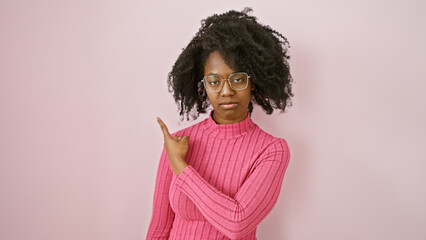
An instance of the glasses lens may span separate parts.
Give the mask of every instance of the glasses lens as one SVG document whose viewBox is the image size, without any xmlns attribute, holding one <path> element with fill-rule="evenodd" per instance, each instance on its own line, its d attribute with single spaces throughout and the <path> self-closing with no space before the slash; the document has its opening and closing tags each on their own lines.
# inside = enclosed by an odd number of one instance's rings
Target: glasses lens
<svg viewBox="0 0 426 240">
<path fill-rule="evenodd" d="M 219 76 L 213 75 L 209 75 L 205 77 L 205 86 L 208 91 L 219 91 L 221 87 L 221 80 Z"/>
<path fill-rule="evenodd" d="M 229 76 L 229 82 L 231 86 L 230 87 L 235 90 L 242 90 L 246 88 L 248 84 L 248 76 L 246 73 L 242 72 L 240 73 L 234 73 Z M 204 84 L 207 91 L 212 92 L 217 92 L 221 91 L 223 84 L 223 79 L 218 75 L 206 75 L 204 79 Z"/>
<path fill-rule="evenodd" d="M 247 74 L 243 73 L 234 73 L 236 74 L 232 74 L 229 79 L 231 83 L 233 89 L 236 90 L 241 90 L 246 88 L 248 81 L 248 79 Z"/>
</svg>

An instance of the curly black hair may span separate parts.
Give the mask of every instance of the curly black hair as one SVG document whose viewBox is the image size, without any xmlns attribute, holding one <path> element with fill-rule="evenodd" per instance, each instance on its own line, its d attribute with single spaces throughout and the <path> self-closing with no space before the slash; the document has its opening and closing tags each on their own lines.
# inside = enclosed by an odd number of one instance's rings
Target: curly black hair
<svg viewBox="0 0 426 240">
<path fill-rule="evenodd" d="M 201 81 L 204 75 L 204 66 L 209 54 L 217 49 L 224 58 L 226 63 L 235 71 L 243 71 L 249 73 L 255 88 L 252 92 L 252 98 L 247 109 L 251 113 L 253 109 L 253 101 L 262 107 L 267 114 L 272 114 L 275 108 L 284 112 L 287 106 L 292 106 L 290 98 L 294 96 L 291 85 L 292 79 L 288 62 L 289 56 L 287 52 L 290 47 L 286 37 L 268 26 L 258 23 L 256 17 L 246 14 L 253 10 L 247 6 L 242 12 L 232 10 L 219 15 L 215 14 L 201 21 L 202 25 L 188 45 L 179 56 L 167 77 L 168 91 L 172 93 L 179 109 L 181 118 L 185 116 L 188 121 L 190 116 L 195 120 L 201 113 L 205 113 L 209 104 L 207 94 Z"/>
</svg>

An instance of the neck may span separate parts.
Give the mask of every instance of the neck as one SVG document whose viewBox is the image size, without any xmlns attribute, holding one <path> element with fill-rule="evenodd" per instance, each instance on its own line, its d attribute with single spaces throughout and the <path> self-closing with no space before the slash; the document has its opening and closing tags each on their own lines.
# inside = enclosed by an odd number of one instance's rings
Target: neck
<svg viewBox="0 0 426 240">
<path fill-rule="evenodd" d="M 237 138 L 242 136 L 256 128 L 257 125 L 251 120 L 251 113 L 247 112 L 246 118 L 241 121 L 236 123 L 226 124 L 222 124 L 216 123 L 213 117 L 214 112 L 210 112 L 209 118 L 204 121 L 203 125 L 205 129 L 205 134 L 213 134 L 212 136 L 215 138 L 224 139 L 228 139 Z"/>
</svg>

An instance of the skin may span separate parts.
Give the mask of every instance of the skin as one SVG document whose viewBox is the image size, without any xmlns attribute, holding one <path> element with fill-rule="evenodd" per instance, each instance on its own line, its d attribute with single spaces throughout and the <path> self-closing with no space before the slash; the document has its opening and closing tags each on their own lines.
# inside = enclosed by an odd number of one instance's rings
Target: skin
<svg viewBox="0 0 426 240">
<path fill-rule="evenodd" d="M 157 116 L 157 120 L 163 133 L 164 139 L 164 145 L 166 149 L 169 158 L 171 169 L 179 176 L 183 169 L 188 165 L 184 159 L 188 149 L 188 145 L 189 137 L 187 136 L 183 137 L 177 136 L 172 136 L 169 132 L 167 127 L 161 119 Z"/>
<path fill-rule="evenodd" d="M 228 81 L 224 81 L 223 89 L 219 92 L 207 92 L 208 97 L 210 102 L 214 109 L 213 118 L 217 124 L 228 124 L 237 123 L 244 120 L 247 116 L 247 112 L 248 106 L 250 102 L 251 96 L 251 91 L 254 90 L 254 86 L 250 80 L 246 89 L 240 91 L 236 91 L 232 89 L 229 85 Z M 235 70 L 230 68 L 226 63 L 219 51 L 213 51 L 209 56 L 204 67 L 204 75 L 217 74 L 224 78 L 228 78 L 230 74 L 236 72 Z M 228 102 L 234 102 L 238 105 L 235 108 L 227 109 L 221 105 Z"/>
<path fill-rule="evenodd" d="M 224 85 L 220 92 L 213 93 L 207 92 L 208 97 L 211 104 L 214 109 L 213 116 L 214 121 L 219 124 L 228 124 L 237 123 L 244 120 L 247 116 L 248 112 L 247 111 L 251 96 L 251 91 L 254 90 L 254 86 L 249 79 L 249 82 L 247 88 L 240 91 L 236 91 L 230 88 L 228 81 L 224 81 Z M 172 170 L 179 176 L 180 174 L 188 164 L 184 161 L 188 147 L 189 137 L 172 136 L 169 132 L 167 127 L 161 119 L 157 117 L 157 120 L 163 133 L 164 139 L 164 143 L 169 159 Z M 228 66 L 219 51 L 213 51 L 209 56 L 204 67 L 204 75 L 212 74 L 216 74 L 220 75 L 224 78 L 228 78 L 228 76 L 236 71 Z M 232 102 L 232 107 L 227 107 L 222 104 Z"/>
</svg>

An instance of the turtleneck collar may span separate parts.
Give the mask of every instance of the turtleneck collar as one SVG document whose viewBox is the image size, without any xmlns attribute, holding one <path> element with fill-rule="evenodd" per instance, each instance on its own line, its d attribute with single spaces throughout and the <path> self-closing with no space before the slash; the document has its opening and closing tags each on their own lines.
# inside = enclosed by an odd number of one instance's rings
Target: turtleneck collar
<svg viewBox="0 0 426 240">
<path fill-rule="evenodd" d="M 247 117 L 243 120 L 237 123 L 227 124 L 218 124 L 214 121 L 213 116 L 214 109 L 209 113 L 209 118 L 205 119 L 204 125 L 205 131 L 215 137 L 223 139 L 228 139 L 237 138 L 244 135 L 245 134 L 249 131 L 255 128 L 256 124 L 252 121 L 250 112 L 249 111 Z"/>
</svg>

